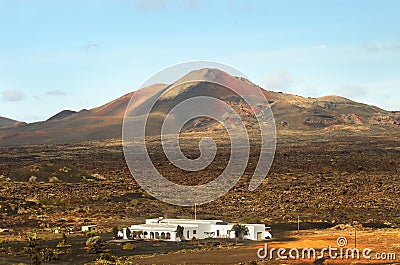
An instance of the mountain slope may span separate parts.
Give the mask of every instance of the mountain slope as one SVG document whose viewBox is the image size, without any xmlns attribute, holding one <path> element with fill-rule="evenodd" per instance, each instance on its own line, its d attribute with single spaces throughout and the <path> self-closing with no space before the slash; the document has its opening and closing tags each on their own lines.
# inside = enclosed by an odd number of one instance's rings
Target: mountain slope
<svg viewBox="0 0 400 265">
<path fill-rule="evenodd" d="M 0 127 L 12 126 L 17 124 L 18 122 L 18 121 L 3 117 L 0 116 Z"/>
<path fill-rule="evenodd" d="M 0 118 L 0 127 L 2 123 L 13 126 L 0 128 L 0 145 L 59 143 L 66 143 L 104 139 L 121 138 L 123 117 L 131 97 L 135 94 L 135 101 L 130 105 L 130 110 L 135 109 L 132 115 L 141 118 L 153 98 L 161 96 L 153 110 L 156 114 L 150 123 L 150 134 L 158 134 L 161 123 L 172 107 L 186 99 L 196 96 L 207 95 L 216 97 L 226 102 L 237 109 L 241 115 L 248 117 L 252 111 L 238 95 L 217 83 L 221 83 L 231 87 L 235 87 L 240 94 L 245 94 L 255 88 L 260 89 L 268 100 L 272 109 L 278 129 L 299 130 L 339 129 L 343 126 L 366 126 L 377 125 L 383 128 L 400 128 L 400 113 L 386 111 L 376 107 L 356 102 L 345 98 L 334 96 L 329 96 L 318 98 L 309 98 L 265 90 L 241 77 L 234 77 L 220 70 L 207 68 L 193 71 L 170 85 L 155 84 L 134 92 L 129 93 L 115 100 L 96 108 L 77 112 L 69 111 L 64 111 L 43 122 L 15 125 L 15 121 Z M 186 124 L 184 129 L 189 131 L 210 130 L 219 125 L 212 120 L 204 118 L 199 118 Z M 256 126 L 254 119 L 246 118 L 245 125 Z M 215 106 L 215 111 L 224 111 L 223 106 Z"/>
<path fill-rule="evenodd" d="M 64 110 L 60 112 L 46 120 L 49 121 L 54 120 L 58 120 L 66 118 L 76 113 L 76 111 L 66 110 Z"/>
</svg>

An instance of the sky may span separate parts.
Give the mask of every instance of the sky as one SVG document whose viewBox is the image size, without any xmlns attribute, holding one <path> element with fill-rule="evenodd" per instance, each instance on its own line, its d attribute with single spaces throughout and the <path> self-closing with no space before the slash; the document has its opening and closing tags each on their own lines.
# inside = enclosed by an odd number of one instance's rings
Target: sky
<svg viewBox="0 0 400 265">
<path fill-rule="evenodd" d="M 27 0 L 0 0 L 0 116 L 27 122 L 44 120 L 65 109 L 77 111 L 97 107 L 136 89 L 151 76 L 169 66 L 187 61 L 202 60 L 214 61 L 230 65 L 242 72 L 253 82 L 267 89 L 310 97 L 338 95 L 391 110 L 400 110 L 400 1 L 376 0 L 308 0 L 253 1 L 221 0 L 217 1 L 199 0 L 92 0 L 81 1 Z"/>
</svg>

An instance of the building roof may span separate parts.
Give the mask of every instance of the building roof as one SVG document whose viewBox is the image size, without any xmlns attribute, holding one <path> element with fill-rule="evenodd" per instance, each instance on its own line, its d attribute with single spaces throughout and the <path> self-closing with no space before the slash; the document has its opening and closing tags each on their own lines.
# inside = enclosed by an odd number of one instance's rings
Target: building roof
<svg viewBox="0 0 400 265">
<path fill-rule="evenodd" d="M 152 223 L 159 223 L 178 224 L 215 224 L 220 222 L 224 222 L 221 220 L 210 220 L 192 219 L 146 219 L 146 222 L 147 224 Z"/>
<path fill-rule="evenodd" d="M 164 231 L 175 232 L 179 224 L 175 224 L 157 223 L 151 223 L 153 224 L 148 224 L 132 225 L 130 228 L 130 230 L 136 230 L 159 231 Z M 198 225 L 182 224 L 182 226 L 187 227 L 194 228 L 198 227 Z"/>
</svg>

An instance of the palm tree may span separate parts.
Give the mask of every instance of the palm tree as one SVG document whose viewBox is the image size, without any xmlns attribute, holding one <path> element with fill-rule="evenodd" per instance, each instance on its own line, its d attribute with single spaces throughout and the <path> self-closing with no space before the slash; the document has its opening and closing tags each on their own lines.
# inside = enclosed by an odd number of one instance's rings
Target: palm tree
<svg viewBox="0 0 400 265">
<path fill-rule="evenodd" d="M 249 234 L 249 228 L 244 225 L 239 224 L 235 224 L 234 226 L 233 224 L 232 230 L 235 231 L 235 237 L 241 239 L 243 239 L 243 237 Z"/>
<path fill-rule="evenodd" d="M 185 227 L 183 227 L 179 225 L 178 224 L 176 231 L 176 237 L 178 237 L 182 240 L 183 240 L 184 228 Z"/>
</svg>

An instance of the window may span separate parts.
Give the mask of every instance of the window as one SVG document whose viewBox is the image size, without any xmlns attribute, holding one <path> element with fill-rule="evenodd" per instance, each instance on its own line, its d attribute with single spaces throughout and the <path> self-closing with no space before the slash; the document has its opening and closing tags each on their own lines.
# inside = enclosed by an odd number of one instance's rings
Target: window
<svg viewBox="0 0 400 265">
<path fill-rule="evenodd" d="M 196 235 L 197 231 L 195 230 L 193 230 L 193 235 Z"/>
</svg>

